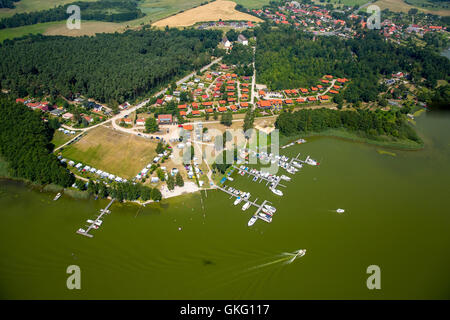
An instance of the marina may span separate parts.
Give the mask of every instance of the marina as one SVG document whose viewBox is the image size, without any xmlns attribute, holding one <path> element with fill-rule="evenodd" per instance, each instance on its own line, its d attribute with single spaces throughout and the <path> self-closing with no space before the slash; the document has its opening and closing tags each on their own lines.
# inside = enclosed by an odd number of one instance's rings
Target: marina
<svg viewBox="0 0 450 320">
<path fill-rule="evenodd" d="M 234 204 L 235 205 L 239 204 L 242 200 L 245 202 L 242 208 L 243 211 L 247 210 L 251 206 L 257 207 L 257 211 L 253 215 L 249 221 L 247 226 L 252 226 L 258 218 L 268 223 L 272 222 L 272 216 L 276 209 L 268 204 L 270 204 L 269 200 L 264 200 L 261 204 L 257 204 L 258 197 L 253 201 L 249 200 L 251 194 L 237 190 L 238 192 L 233 188 L 224 186 L 225 187 L 216 187 L 220 190 L 230 195 L 230 199 L 236 197 Z M 241 194 L 244 194 L 243 198 L 241 198 Z M 236 200 L 241 199 L 238 201 Z"/>
<path fill-rule="evenodd" d="M 88 219 L 86 222 L 89 224 L 86 227 L 86 229 L 80 228 L 77 231 L 78 234 L 91 238 L 93 237 L 93 235 L 89 233 L 92 229 L 99 229 L 103 222 L 101 219 L 105 214 L 110 214 L 111 212 L 109 209 L 115 200 L 113 198 L 105 208 L 100 210 L 100 213 L 95 220 Z"/>
</svg>

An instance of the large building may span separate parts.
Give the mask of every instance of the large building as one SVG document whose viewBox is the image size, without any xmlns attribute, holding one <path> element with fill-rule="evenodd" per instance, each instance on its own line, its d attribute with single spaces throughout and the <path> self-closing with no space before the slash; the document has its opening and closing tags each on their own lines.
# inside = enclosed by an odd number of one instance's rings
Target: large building
<svg viewBox="0 0 450 320">
<path fill-rule="evenodd" d="M 158 123 L 161 124 L 171 124 L 173 120 L 172 119 L 172 115 L 170 114 L 161 114 L 159 115 L 158 116 Z"/>
</svg>

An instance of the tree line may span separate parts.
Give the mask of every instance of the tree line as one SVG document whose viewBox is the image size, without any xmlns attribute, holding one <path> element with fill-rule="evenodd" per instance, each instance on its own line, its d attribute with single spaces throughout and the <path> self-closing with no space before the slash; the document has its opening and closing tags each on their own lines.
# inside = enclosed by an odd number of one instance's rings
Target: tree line
<svg viewBox="0 0 450 320">
<path fill-rule="evenodd" d="M 0 8 L 15 8 L 15 2 L 21 1 L 19 0 L 0 0 Z"/>
<path fill-rule="evenodd" d="M 54 134 L 53 122 L 43 122 L 40 111 L 33 111 L 22 104 L 18 104 L 14 101 L 4 95 L 0 95 L 0 153 L 4 159 L 8 162 L 8 167 L 12 176 L 25 179 L 42 184 L 47 184 L 52 183 L 66 187 L 70 186 L 74 183 L 75 179 L 68 169 L 64 167 L 52 152 L 54 147 L 51 141 Z"/>
<path fill-rule="evenodd" d="M 125 182 L 127 183 L 113 183 L 109 186 L 102 182 L 95 182 L 91 180 L 87 184 L 81 180 L 77 180 L 77 187 L 81 190 L 86 190 L 89 194 L 98 196 L 102 198 L 105 198 L 109 196 L 115 199 L 120 202 L 125 201 L 123 200 L 134 201 L 140 199 L 143 201 L 153 200 L 158 201 L 162 200 L 162 195 L 158 188 L 153 188 L 137 183 Z"/>
<path fill-rule="evenodd" d="M 82 95 L 113 106 L 127 101 L 131 101 L 155 91 L 177 78 L 203 66 L 211 61 L 211 52 L 221 39 L 221 31 L 187 29 L 183 30 L 171 29 L 159 30 L 145 28 L 138 31 L 129 30 L 123 33 L 99 34 L 95 36 L 72 37 L 35 35 L 13 40 L 5 40 L 0 46 L 0 88 L 10 90 L 12 94 L 22 97 L 27 96 L 39 97 L 46 96 L 54 97 L 61 95 L 71 100 L 77 92 Z"/>
<path fill-rule="evenodd" d="M 137 1 L 121 0 L 100 0 L 96 2 L 85 2 L 79 1 L 45 10 L 25 13 L 17 13 L 10 17 L 7 17 L 0 20 L 0 29 L 10 28 L 47 22 L 65 20 L 69 18 L 70 14 L 67 13 L 67 8 L 72 5 L 80 6 L 81 14 L 81 19 L 86 20 L 91 20 L 111 22 L 122 22 L 136 19 L 145 16 L 138 7 Z"/>
<path fill-rule="evenodd" d="M 375 111 L 364 109 L 341 111 L 324 108 L 318 109 L 304 109 L 293 112 L 284 112 L 279 115 L 275 123 L 275 127 L 280 130 L 281 133 L 286 136 L 311 132 L 321 132 L 330 129 L 336 129 L 343 128 L 363 136 L 370 138 L 376 138 L 382 136 L 398 139 L 409 139 L 420 144 L 421 140 L 411 126 L 407 124 L 404 114 L 399 110 L 382 111 L 378 109 Z"/>
</svg>

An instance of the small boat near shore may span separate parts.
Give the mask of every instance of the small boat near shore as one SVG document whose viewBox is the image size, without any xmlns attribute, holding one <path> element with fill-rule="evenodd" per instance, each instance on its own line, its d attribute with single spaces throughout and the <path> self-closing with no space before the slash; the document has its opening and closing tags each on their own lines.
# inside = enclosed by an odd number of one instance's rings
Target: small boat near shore
<svg viewBox="0 0 450 320">
<path fill-rule="evenodd" d="M 62 195 L 63 194 L 59 193 L 54 197 L 53 201 L 55 201 L 59 199 Z"/>
</svg>

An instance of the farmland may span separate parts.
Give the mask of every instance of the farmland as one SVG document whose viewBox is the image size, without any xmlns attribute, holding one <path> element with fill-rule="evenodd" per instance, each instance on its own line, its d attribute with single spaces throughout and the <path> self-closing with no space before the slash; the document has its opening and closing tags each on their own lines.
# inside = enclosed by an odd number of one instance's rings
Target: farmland
<svg viewBox="0 0 450 320">
<path fill-rule="evenodd" d="M 16 8 L 12 9 L 0 9 L 0 18 L 12 16 L 16 13 L 22 13 L 34 11 L 39 11 L 53 8 L 53 7 L 70 3 L 77 1 L 75 0 L 22 0 L 14 4 Z M 93 2 L 98 0 L 81 0 L 87 2 Z"/>
<path fill-rule="evenodd" d="M 190 26 L 202 21 L 218 21 L 219 19 L 226 20 L 237 20 L 260 21 L 260 19 L 255 17 L 235 10 L 236 2 L 219 0 L 187 11 L 165 19 L 158 21 L 152 25 L 159 27 L 163 27 L 167 25 L 170 27 L 175 27 Z"/>
<path fill-rule="evenodd" d="M 62 152 L 64 157 L 85 164 L 104 170 L 127 179 L 134 177 L 139 172 L 150 162 L 156 154 L 156 143 L 140 137 L 113 130 L 101 126 L 92 130 L 78 142 L 65 148 Z"/>
<path fill-rule="evenodd" d="M 445 16 L 450 16 L 450 9 L 428 8 L 422 8 L 420 3 L 429 3 L 424 0 L 410 0 L 408 1 L 417 5 L 414 6 L 410 5 L 402 0 L 380 0 L 373 3 L 379 6 L 382 10 L 387 8 L 392 11 L 397 12 L 408 12 L 410 9 L 415 8 L 422 12 Z"/>
</svg>

